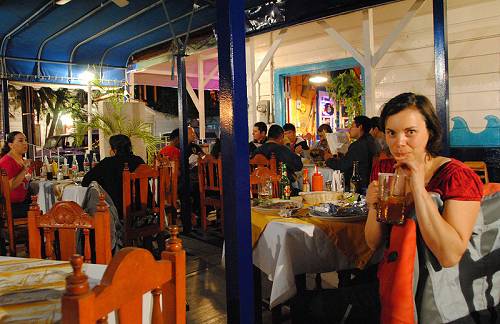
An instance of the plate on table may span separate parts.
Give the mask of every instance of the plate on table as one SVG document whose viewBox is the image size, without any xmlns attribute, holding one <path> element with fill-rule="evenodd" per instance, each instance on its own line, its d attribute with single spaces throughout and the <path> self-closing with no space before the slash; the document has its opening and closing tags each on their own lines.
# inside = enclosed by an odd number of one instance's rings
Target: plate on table
<svg viewBox="0 0 500 324">
<path fill-rule="evenodd" d="M 365 204 L 358 203 L 346 204 L 340 206 L 334 203 L 323 203 L 316 206 L 311 206 L 309 209 L 309 215 L 312 217 L 328 220 L 342 222 L 353 222 L 361 220 L 366 219 L 368 212 Z"/>
<path fill-rule="evenodd" d="M 274 215 L 278 216 L 285 211 L 293 212 L 299 210 L 303 205 L 299 202 L 288 200 L 279 200 L 273 199 L 270 203 L 252 207 L 254 211 L 269 215 Z"/>
</svg>

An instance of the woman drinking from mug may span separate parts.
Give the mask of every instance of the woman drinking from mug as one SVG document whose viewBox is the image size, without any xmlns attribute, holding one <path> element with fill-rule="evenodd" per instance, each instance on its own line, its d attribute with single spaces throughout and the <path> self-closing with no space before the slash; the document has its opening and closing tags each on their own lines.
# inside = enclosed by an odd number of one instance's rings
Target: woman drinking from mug
<svg viewBox="0 0 500 324">
<path fill-rule="evenodd" d="M 30 161 L 23 158 L 23 155 L 27 152 L 28 144 L 25 135 L 21 132 L 15 131 L 8 134 L 1 151 L 0 168 L 5 170 L 9 179 L 11 192 L 10 193 L 13 217 L 16 218 L 20 218 L 27 217 L 27 213 L 31 200 L 29 193 L 29 180 L 28 178 L 31 173 L 29 169 Z"/>
<path fill-rule="evenodd" d="M 438 319 L 441 314 L 436 307 L 441 297 L 427 298 L 424 287 L 427 283 L 428 272 L 424 265 L 425 256 L 420 252 L 424 250 L 435 261 L 436 267 L 441 269 L 455 266 L 459 263 L 466 249 L 478 216 L 482 194 L 482 184 L 478 176 L 470 169 L 459 161 L 439 155 L 442 131 L 438 118 L 430 101 L 424 96 L 408 93 L 403 93 L 391 99 L 383 108 L 380 119 L 381 126 L 391 153 L 396 161 L 395 168 L 397 173 L 404 174 L 406 178 L 406 213 L 413 208 L 416 219 L 407 219 L 404 225 L 388 225 L 377 221 L 377 211 L 379 183 L 374 180 L 369 186 L 366 199 L 369 209 L 368 219 L 365 228 L 365 236 L 368 246 L 374 251 L 384 244 L 387 248 L 384 258 L 379 267 L 379 291 L 381 298 L 381 323 L 413 323 L 417 320 L 422 323 L 431 323 Z M 444 208 L 439 208 L 429 192 L 439 193 Z M 418 285 L 413 281 L 414 271 L 418 269 L 418 279 Z M 417 251 L 419 266 L 414 270 L 414 262 Z M 449 287 L 443 282 L 440 288 L 444 293 Z"/>
</svg>

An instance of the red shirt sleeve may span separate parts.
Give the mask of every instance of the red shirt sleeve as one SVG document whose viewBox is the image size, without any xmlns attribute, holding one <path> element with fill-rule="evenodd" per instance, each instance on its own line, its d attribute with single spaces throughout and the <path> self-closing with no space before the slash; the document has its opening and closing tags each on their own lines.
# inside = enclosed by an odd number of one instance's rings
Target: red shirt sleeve
<svg viewBox="0 0 500 324">
<path fill-rule="evenodd" d="M 483 185 L 478 175 L 464 164 L 456 160 L 451 160 L 441 171 L 441 172 L 432 179 L 427 186 L 427 190 L 439 193 L 443 201 L 451 199 L 453 200 L 470 201 L 479 201 L 482 199 Z"/>
</svg>

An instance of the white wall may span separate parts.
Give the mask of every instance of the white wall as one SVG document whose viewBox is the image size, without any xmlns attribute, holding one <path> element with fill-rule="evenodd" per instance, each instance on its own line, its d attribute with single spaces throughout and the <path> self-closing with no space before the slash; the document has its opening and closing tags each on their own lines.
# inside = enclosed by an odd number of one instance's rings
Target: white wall
<svg viewBox="0 0 500 324">
<path fill-rule="evenodd" d="M 448 2 L 449 79 L 450 83 L 450 117 L 461 116 L 466 120 L 471 130 L 477 132 L 483 130 L 486 124 L 483 116 L 490 115 L 500 117 L 500 0 L 456 0 Z M 376 85 L 375 90 L 377 111 L 387 100 L 400 93 L 410 91 L 428 96 L 431 101 L 435 102 L 432 0 L 427 0 L 375 68 Z M 314 21 L 306 24 L 289 28 L 283 42 L 274 55 L 274 69 L 309 64 L 350 57 L 351 55 L 334 42 Z M 395 3 L 374 8 L 374 33 L 375 51 L 379 48 L 385 38 L 405 14 L 414 0 Z M 361 11 L 327 19 L 328 24 L 333 27 L 359 51 L 363 53 L 362 14 Z M 261 62 L 271 43 L 271 37 L 269 33 L 252 37 L 255 46 L 255 67 Z M 256 93 L 261 95 L 255 100 L 270 99 L 273 106 L 269 63 L 259 81 L 260 85 Z M 257 114 L 251 106 L 250 114 Z M 280 32 L 274 31 L 273 38 Z M 450 120 L 450 129 L 454 125 Z"/>
</svg>

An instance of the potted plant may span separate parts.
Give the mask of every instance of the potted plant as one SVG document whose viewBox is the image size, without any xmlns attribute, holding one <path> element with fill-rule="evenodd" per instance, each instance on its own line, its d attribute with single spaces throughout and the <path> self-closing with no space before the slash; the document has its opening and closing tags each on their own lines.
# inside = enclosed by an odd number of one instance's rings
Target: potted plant
<svg viewBox="0 0 500 324">
<path fill-rule="evenodd" d="M 352 69 L 338 75 L 330 80 L 326 87 L 329 96 L 336 101 L 338 106 L 345 106 L 350 121 L 352 121 L 354 117 L 361 115 L 362 109 L 362 101 L 363 87 L 359 79 Z"/>
</svg>

